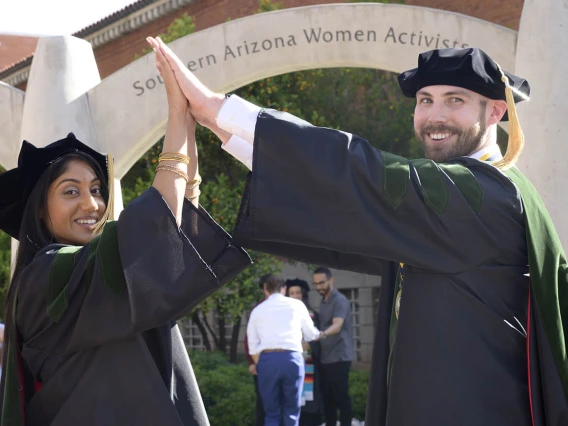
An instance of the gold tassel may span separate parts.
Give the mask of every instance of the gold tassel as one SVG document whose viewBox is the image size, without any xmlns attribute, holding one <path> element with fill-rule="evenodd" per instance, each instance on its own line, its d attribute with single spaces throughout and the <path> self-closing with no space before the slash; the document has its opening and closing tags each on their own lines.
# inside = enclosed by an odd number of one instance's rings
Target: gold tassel
<svg viewBox="0 0 568 426">
<path fill-rule="evenodd" d="M 107 154 L 107 163 L 108 185 L 108 200 L 107 204 L 106 209 L 100 221 L 96 223 L 93 227 L 93 232 L 96 236 L 102 233 L 104 226 L 107 222 L 114 219 L 114 165 L 113 158 L 111 154 Z"/>
<path fill-rule="evenodd" d="M 508 78 L 504 73 L 498 64 L 499 71 L 501 72 L 502 77 L 501 79 L 505 85 L 505 90 L 508 114 L 509 122 L 509 133 L 507 150 L 503 158 L 492 163 L 492 165 L 502 170 L 506 170 L 514 166 L 517 162 L 520 156 L 524 146 L 524 135 L 519 122 L 513 95 L 513 89 L 510 84 Z"/>
</svg>

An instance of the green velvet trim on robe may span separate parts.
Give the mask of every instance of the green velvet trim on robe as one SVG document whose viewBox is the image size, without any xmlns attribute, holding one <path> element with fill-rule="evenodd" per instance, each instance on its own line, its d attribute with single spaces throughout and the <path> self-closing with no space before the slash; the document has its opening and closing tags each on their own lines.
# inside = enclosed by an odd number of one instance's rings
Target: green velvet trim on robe
<svg viewBox="0 0 568 426">
<path fill-rule="evenodd" d="M 420 182 L 421 190 L 426 204 L 433 210 L 439 214 L 443 214 L 445 211 L 449 203 L 449 194 L 441 172 L 436 163 L 430 160 L 424 159 L 420 159 L 411 161 L 417 172 Z"/>
<path fill-rule="evenodd" d="M 72 246 L 59 248 L 51 266 L 49 278 L 48 303 L 47 314 L 54 322 L 58 322 L 68 307 L 68 295 L 67 286 L 77 261 L 77 254 L 82 247 Z"/>
<path fill-rule="evenodd" d="M 100 237 L 100 241 L 96 250 L 96 254 L 102 271 L 104 284 L 111 291 L 118 297 L 122 295 L 126 288 L 126 282 L 123 271 L 120 255 L 117 236 L 117 226 L 118 222 L 113 221 L 106 224 L 103 232 Z"/>
<path fill-rule="evenodd" d="M 533 185 L 515 167 L 505 172 L 519 190 L 522 198 L 526 231 L 531 286 L 546 335 L 556 362 L 561 381 L 563 385 L 565 396 L 568 402 L 568 366 L 567 351 L 568 311 L 568 267 L 564 251 L 551 219 L 541 199 Z"/>
<path fill-rule="evenodd" d="M 119 298 L 127 287 L 123 272 L 118 245 L 117 234 L 117 222 L 107 222 L 102 234 L 94 238 L 89 244 L 89 251 L 87 259 L 86 278 L 85 283 L 88 287 L 91 282 L 96 259 L 98 260 L 102 273 L 103 281 L 106 287 Z M 68 284 L 77 263 L 77 255 L 81 247 L 70 246 L 59 249 L 54 258 L 50 271 L 47 315 L 57 323 L 68 307 Z"/>
<path fill-rule="evenodd" d="M 16 303 L 17 297 L 14 301 L 12 324 L 10 331 L 10 338 L 7 350 L 8 352 L 6 366 L 3 365 L 5 377 L 3 402 L 0 425 L 4 426 L 24 426 L 23 408 L 25 399 L 24 390 L 20 380 L 20 357 L 18 345 L 18 336 L 16 324 Z"/>
<path fill-rule="evenodd" d="M 409 161 L 405 158 L 401 157 L 385 152 L 381 152 L 383 163 L 383 190 L 384 194 L 387 199 L 395 209 L 401 204 L 407 192 L 407 189 L 410 178 Z"/>
<path fill-rule="evenodd" d="M 474 211 L 479 215 L 481 212 L 484 196 L 483 191 L 472 172 L 468 168 L 458 164 L 438 164 L 438 167 L 443 170 L 456 186 Z"/>
</svg>

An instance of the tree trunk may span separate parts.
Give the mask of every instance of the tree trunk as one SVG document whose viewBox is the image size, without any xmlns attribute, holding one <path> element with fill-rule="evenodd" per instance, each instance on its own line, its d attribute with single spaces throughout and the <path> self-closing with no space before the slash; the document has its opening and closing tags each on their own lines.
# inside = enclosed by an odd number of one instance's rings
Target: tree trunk
<svg viewBox="0 0 568 426">
<path fill-rule="evenodd" d="M 208 330 L 212 337 L 214 342 L 217 349 L 219 348 L 219 341 L 217 336 L 215 332 L 214 332 L 207 319 L 207 317 L 204 313 L 203 318 L 203 322 L 207 330 Z"/>
<path fill-rule="evenodd" d="M 202 337 L 204 346 L 205 346 L 206 351 L 211 352 L 212 350 L 211 344 L 209 338 L 207 331 L 200 319 L 199 316 L 199 310 L 198 312 L 197 310 L 192 313 L 191 317 L 191 321 L 197 326 Z"/>
<path fill-rule="evenodd" d="M 233 326 L 231 338 L 229 360 L 232 364 L 237 362 L 237 352 L 239 341 L 240 328 L 241 320 L 240 316 L 235 319 Z"/>
<path fill-rule="evenodd" d="M 223 353 L 227 354 L 227 345 L 225 333 L 225 318 L 223 313 L 221 312 L 220 305 L 218 305 L 217 308 L 218 329 L 219 343 L 219 347 L 218 347 Z"/>
</svg>

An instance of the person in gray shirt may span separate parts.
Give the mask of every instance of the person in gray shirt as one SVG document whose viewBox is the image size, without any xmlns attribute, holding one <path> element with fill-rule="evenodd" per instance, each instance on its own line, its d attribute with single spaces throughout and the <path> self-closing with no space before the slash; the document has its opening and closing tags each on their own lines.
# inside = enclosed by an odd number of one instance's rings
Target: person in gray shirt
<svg viewBox="0 0 568 426">
<path fill-rule="evenodd" d="M 336 426 L 338 409 L 340 413 L 339 418 L 341 426 L 351 426 L 352 416 L 351 400 L 349 394 L 349 372 L 354 355 L 354 344 L 350 305 L 348 299 L 333 286 L 333 279 L 331 271 L 324 267 L 318 267 L 313 274 L 313 282 L 316 289 L 323 297 L 321 303 L 319 315 L 321 331 L 320 335 L 321 353 L 321 375 L 325 422 L 326 426 Z"/>
</svg>

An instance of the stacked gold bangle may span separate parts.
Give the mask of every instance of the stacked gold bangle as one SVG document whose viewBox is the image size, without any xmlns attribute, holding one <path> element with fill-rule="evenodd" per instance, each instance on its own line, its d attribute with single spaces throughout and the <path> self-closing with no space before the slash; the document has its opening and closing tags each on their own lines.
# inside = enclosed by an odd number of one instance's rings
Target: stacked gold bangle
<svg viewBox="0 0 568 426">
<path fill-rule="evenodd" d="M 184 154 L 173 152 L 164 152 L 159 155 L 159 164 L 156 168 L 156 172 L 161 171 L 167 171 L 173 173 L 182 178 L 187 182 L 189 182 L 189 176 L 183 171 L 172 165 L 166 164 L 160 164 L 166 161 L 170 161 L 185 164 L 189 164 L 190 158 Z"/>
<path fill-rule="evenodd" d="M 199 189 L 196 194 L 192 196 L 187 196 L 188 201 L 189 200 L 193 200 L 197 198 L 201 193 L 201 192 Z"/>
<path fill-rule="evenodd" d="M 201 184 L 202 180 L 200 176 L 197 177 L 197 178 L 187 183 L 186 189 L 186 195 L 189 200 L 192 200 L 198 197 L 201 193 L 202 192 L 198 189 L 200 184 Z M 190 191 L 194 190 L 197 189 L 196 193 L 192 196 L 187 196 L 187 192 Z"/>
<path fill-rule="evenodd" d="M 172 161 L 185 164 L 189 164 L 190 160 L 190 158 L 186 155 L 180 153 L 172 152 L 162 152 L 159 156 L 159 162 L 168 161 Z"/>
<path fill-rule="evenodd" d="M 197 198 L 201 192 L 198 188 L 202 181 L 200 176 L 189 182 L 189 176 L 185 172 L 174 166 L 169 164 L 161 164 L 164 162 L 168 161 L 185 164 L 186 165 L 190 163 L 190 158 L 183 154 L 175 152 L 164 152 L 159 155 L 159 164 L 156 168 L 156 172 L 161 170 L 170 172 L 175 174 L 182 178 L 186 181 L 186 197 L 190 200 Z M 192 191 L 196 190 L 192 197 L 187 195 L 188 191 Z"/>
<path fill-rule="evenodd" d="M 201 177 L 199 175 L 197 178 L 187 183 L 186 191 L 188 190 L 192 190 L 198 188 L 202 181 Z"/>
<path fill-rule="evenodd" d="M 165 165 L 158 165 L 156 168 L 156 172 L 161 171 L 168 171 L 177 175 L 182 178 L 187 182 L 189 181 L 189 178 L 187 174 L 181 170 L 173 166 Z"/>
</svg>

